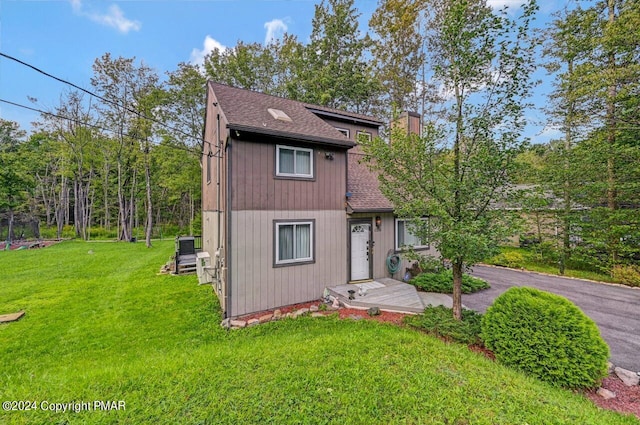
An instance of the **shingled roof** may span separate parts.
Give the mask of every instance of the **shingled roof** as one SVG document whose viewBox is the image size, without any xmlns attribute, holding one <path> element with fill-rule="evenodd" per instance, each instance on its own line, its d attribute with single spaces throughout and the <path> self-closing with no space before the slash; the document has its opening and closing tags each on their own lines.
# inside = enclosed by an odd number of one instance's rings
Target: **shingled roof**
<svg viewBox="0 0 640 425">
<path fill-rule="evenodd" d="M 365 123 L 377 126 L 382 126 L 383 122 L 370 116 L 365 115 L 341 110 L 324 106 L 309 104 L 305 104 L 307 108 L 317 114 L 340 119 L 344 121 L 353 121 Z"/>
<path fill-rule="evenodd" d="M 393 206 L 389 200 L 384 196 L 380 190 L 378 176 L 368 168 L 366 164 L 362 162 L 364 155 L 357 150 L 348 152 L 348 171 L 347 188 L 351 195 L 348 201 L 349 208 L 354 212 L 393 212 Z"/>
<path fill-rule="evenodd" d="M 228 127 L 233 130 L 244 131 L 296 140 L 314 142 L 339 147 L 349 148 L 356 145 L 351 141 L 329 124 L 315 114 L 311 109 L 327 111 L 329 109 L 318 106 L 248 90 L 236 88 L 213 82 L 208 82 L 212 89 L 228 122 Z M 290 120 L 276 119 L 268 109 L 283 111 Z M 375 122 L 372 118 L 339 111 L 334 111 L 356 119 L 366 119 Z"/>
</svg>

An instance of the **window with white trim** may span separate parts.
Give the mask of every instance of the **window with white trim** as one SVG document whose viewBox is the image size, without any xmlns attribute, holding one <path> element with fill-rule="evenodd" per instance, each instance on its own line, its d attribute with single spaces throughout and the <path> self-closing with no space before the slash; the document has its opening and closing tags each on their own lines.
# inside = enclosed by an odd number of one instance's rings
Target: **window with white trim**
<svg viewBox="0 0 640 425">
<path fill-rule="evenodd" d="M 372 133 L 365 131 L 358 131 L 357 134 L 357 139 L 355 139 L 359 142 L 367 141 L 367 142 L 372 140 Z"/>
<path fill-rule="evenodd" d="M 350 133 L 349 129 L 339 128 L 336 127 L 336 131 L 337 130 L 345 136 L 345 137 L 350 138 Z"/>
<path fill-rule="evenodd" d="M 429 241 L 423 240 L 414 234 L 415 226 L 411 222 L 411 220 L 401 219 L 395 219 L 395 249 L 398 251 L 410 246 L 416 249 L 425 249 L 429 248 Z M 429 226 L 429 222 L 428 218 L 421 218 L 425 226 Z"/>
<path fill-rule="evenodd" d="M 283 265 L 295 263 L 304 263 L 314 261 L 313 253 L 314 221 L 311 220 L 307 221 L 287 221 L 275 222 L 275 265 Z"/>
<path fill-rule="evenodd" d="M 276 176 L 306 178 L 313 178 L 313 150 L 304 148 L 276 145 Z"/>
</svg>

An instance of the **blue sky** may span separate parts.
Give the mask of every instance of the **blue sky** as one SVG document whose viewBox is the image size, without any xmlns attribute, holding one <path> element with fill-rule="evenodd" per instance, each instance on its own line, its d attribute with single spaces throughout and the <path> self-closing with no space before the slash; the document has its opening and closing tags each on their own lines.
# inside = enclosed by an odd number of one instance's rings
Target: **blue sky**
<svg viewBox="0 0 640 425">
<path fill-rule="evenodd" d="M 160 74 L 174 70 L 179 62 L 197 61 L 212 47 L 233 47 L 239 41 L 264 43 L 271 37 L 279 37 L 285 31 L 296 35 L 301 41 L 306 41 L 310 35 L 315 0 L 203 0 L 187 1 L 165 0 L 114 1 L 94 0 L 0 0 L 0 51 L 36 66 L 54 75 L 89 89 L 93 61 L 108 51 L 114 56 L 135 57 L 155 69 Z M 60 94 L 68 87 L 4 58 L 0 58 L 0 98 L 46 110 L 58 104 Z M 30 122 L 38 118 L 38 114 L 0 103 L 0 117 L 19 122 L 22 128 L 30 129 Z M 367 22 L 377 5 L 376 0 L 356 0 L 356 7 L 361 12 L 360 29 L 366 32 Z M 547 21 L 551 12 L 565 5 L 566 1 L 541 0 L 540 23 Z M 556 132 L 533 123 L 528 130 L 529 135 L 543 142 Z M 489 0 L 490 5 L 497 7 L 506 4 L 518 5 L 521 0 Z M 536 103 L 543 104 L 548 85 L 543 85 L 538 91 Z M 542 114 L 531 112 L 531 123 L 542 118 Z M 38 99 L 32 104 L 27 97 Z"/>
</svg>

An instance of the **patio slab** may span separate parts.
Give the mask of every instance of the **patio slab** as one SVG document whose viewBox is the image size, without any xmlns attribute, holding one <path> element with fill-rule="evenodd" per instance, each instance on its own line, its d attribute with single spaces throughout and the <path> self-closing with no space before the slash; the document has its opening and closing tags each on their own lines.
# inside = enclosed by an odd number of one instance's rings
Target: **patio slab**
<svg viewBox="0 0 640 425">
<path fill-rule="evenodd" d="M 414 286 L 395 280 L 387 278 L 382 278 L 370 282 L 351 284 L 346 284 L 328 288 L 329 294 L 336 298 L 346 306 L 352 308 L 367 309 L 371 307 L 377 307 L 384 311 L 407 313 L 423 313 L 425 305 L 420 295 Z M 349 299 L 349 290 L 355 290 L 354 299 Z M 360 294 L 362 288 L 364 293 Z"/>
</svg>

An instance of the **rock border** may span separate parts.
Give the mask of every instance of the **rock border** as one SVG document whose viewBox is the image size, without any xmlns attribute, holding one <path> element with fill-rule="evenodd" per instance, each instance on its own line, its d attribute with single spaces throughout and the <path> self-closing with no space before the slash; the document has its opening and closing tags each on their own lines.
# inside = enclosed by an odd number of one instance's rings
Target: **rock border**
<svg viewBox="0 0 640 425">
<path fill-rule="evenodd" d="M 249 319 L 245 320 L 241 318 L 229 319 L 223 319 L 220 325 L 226 329 L 235 330 L 275 321 L 286 319 L 294 319 L 305 316 L 315 317 L 313 318 L 325 317 L 339 310 L 343 305 L 335 302 L 331 304 L 323 303 L 313 304 L 308 307 L 299 308 L 287 313 L 283 313 L 281 309 L 277 309 L 272 312 L 267 312 L 255 318 L 252 314 Z"/>
<path fill-rule="evenodd" d="M 625 386 L 629 387 L 640 386 L 640 372 L 636 372 L 625 369 L 620 367 L 616 367 L 612 362 L 608 362 L 608 368 L 607 372 L 609 376 L 616 376 Z M 605 400 L 615 399 L 618 395 L 616 393 L 608 389 L 601 386 L 596 390 L 596 394 L 601 397 Z"/>
</svg>

